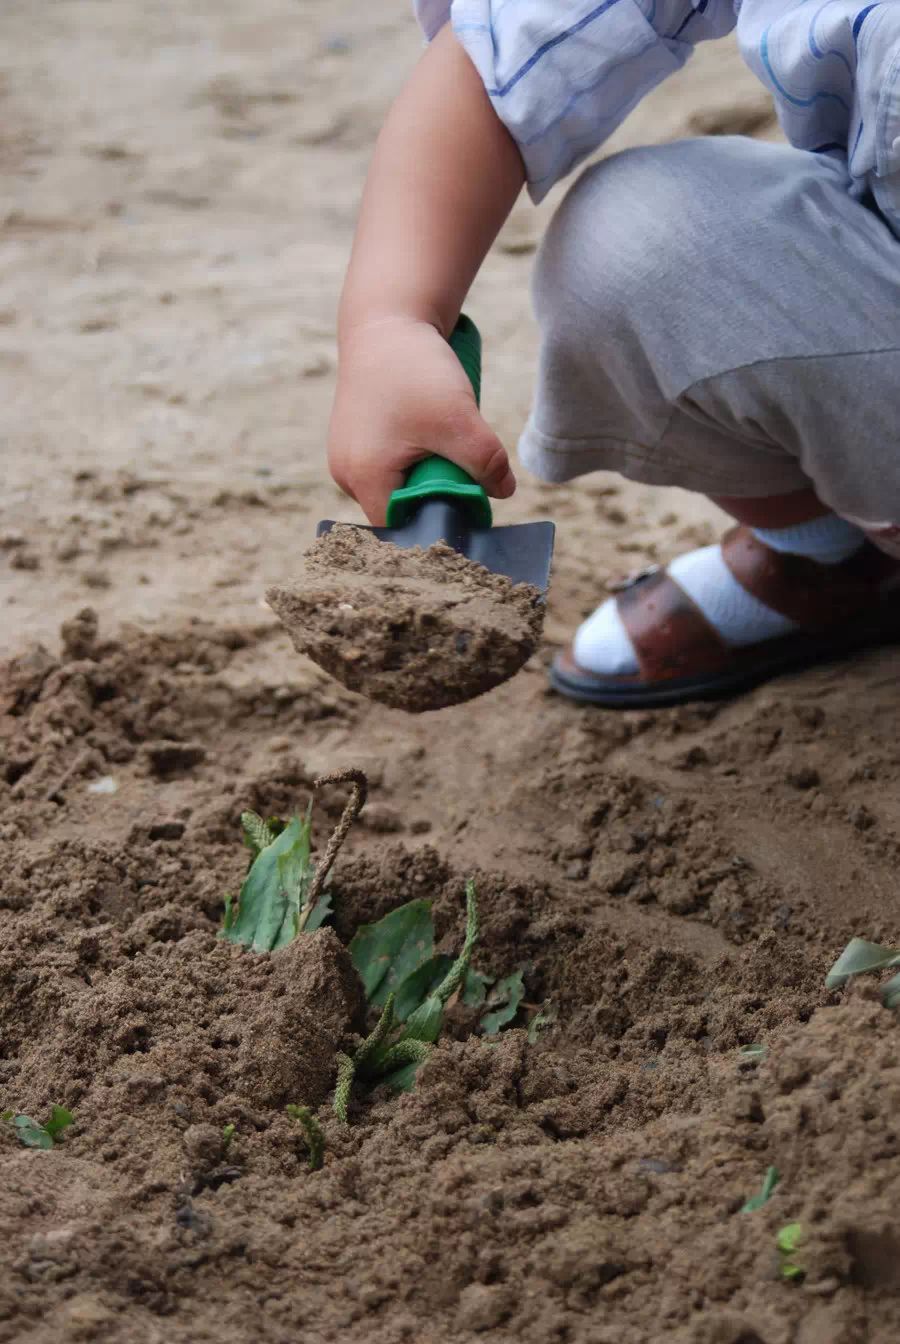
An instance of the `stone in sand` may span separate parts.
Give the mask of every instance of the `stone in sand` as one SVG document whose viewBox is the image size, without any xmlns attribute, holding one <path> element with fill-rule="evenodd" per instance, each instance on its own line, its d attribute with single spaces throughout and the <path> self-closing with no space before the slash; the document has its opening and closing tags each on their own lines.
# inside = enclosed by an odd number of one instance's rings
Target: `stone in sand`
<svg viewBox="0 0 900 1344">
<path fill-rule="evenodd" d="M 414 713 L 437 709 L 469 700 L 516 674 L 534 650 L 541 635 L 544 609 L 539 590 L 494 573 L 440 542 L 426 549 L 403 549 L 379 540 L 364 529 L 340 525 L 316 541 L 306 554 L 302 574 L 290 585 L 270 587 L 266 598 L 290 634 L 294 646 L 350 689 L 382 703 Z"/>
</svg>

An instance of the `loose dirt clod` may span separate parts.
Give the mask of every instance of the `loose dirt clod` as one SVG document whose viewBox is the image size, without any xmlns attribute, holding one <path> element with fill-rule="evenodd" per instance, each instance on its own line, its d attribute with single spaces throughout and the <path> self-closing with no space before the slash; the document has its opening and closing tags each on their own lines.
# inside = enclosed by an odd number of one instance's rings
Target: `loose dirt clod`
<svg viewBox="0 0 900 1344">
<path fill-rule="evenodd" d="M 266 598 L 289 632 L 295 647 L 349 688 L 382 703 L 414 713 L 437 709 L 472 699 L 511 677 L 522 667 L 537 645 L 543 624 L 543 605 L 538 590 L 487 570 L 441 542 L 426 549 L 401 549 L 361 529 L 344 525 L 319 538 L 306 553 L 303 574 L 290 585 L 269 587 Z"/>
</svg>

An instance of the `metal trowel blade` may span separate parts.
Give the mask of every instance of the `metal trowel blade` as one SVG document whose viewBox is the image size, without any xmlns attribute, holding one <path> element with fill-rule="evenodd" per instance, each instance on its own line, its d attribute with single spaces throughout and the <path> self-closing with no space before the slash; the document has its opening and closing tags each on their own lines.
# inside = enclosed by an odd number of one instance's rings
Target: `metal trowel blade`
<svg viewBox="0 0 900 1344">
<path fill-rule="evenodd" d="M 549 520 L 487 528 L 468 528 L 458 510 L 442 501 L 436 500 L 423 506 L 409 523 L 399 528 L 359 527 L 380 539 L 404 548 L 427 547 L 442 539 L 461 554 L 492 571 L 507 576 L 515 583 L 527 583 L 546 594 L 549 583 L 556 526 Z M 328 532 L 336 525 L 335 520 L 322 520 L 316 528 L 317 538 Z"/>
</svg>

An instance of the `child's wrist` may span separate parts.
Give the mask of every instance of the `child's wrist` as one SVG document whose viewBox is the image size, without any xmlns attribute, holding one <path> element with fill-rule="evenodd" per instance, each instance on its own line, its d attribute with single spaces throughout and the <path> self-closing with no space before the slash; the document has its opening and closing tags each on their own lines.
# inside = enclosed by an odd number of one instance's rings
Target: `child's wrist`
<svg viewBox="0 0 900 1344">
<path fill-rule="evenodd" d="M 445 336 L 445 320 L 425 307 L 417 308 L 392 306 L 383 308 L 375 306 L 341 313 L 338 324 L 338 343 L 340 351 L 345 351 L 360 343 L 364 343 L 372 339 L 383 340 L 391 330 L 400 331 L 416 328 L 430 327 Z"/>
</svg>

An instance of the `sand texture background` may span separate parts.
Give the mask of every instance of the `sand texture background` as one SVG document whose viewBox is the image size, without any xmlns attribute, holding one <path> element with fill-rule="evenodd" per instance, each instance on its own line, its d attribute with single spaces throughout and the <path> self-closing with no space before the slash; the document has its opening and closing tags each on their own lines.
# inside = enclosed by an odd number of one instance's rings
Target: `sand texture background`
<svg viewBox="0 0 900 1344">
<path fill-rule="evenodd" d="M 503 521 L 555 517 L 560 538 L 543 646 L 517 678 L 474 702 L 417 719 L 362 701 L 298 658 L 261 595 L 289 575 L 321 516 L 359 517 L 324 473 L 323 441 L 334 371 L 334 311 L 367 158 L 383 112 L 420 46 L 404 2 L 8 0 L 0 20 L 0 654 L 0 1104 L 43 1116 L 52 1102 L 70 1105 L 77 1121 L 60 1148 L 32 1153 L 0 1133 L 0 1340 L 271 1341 L 581 1344 L 882 1344 L 900 1332 L 900 1082 L 896 1024 L 871 987 L 827 994 L 823 975 L 851 935 L 900 942 L 897 653 L 885 650 L 771 685 L 731 704 L 625 715 L 584 712 L 546 690 L 546 661 L 612 579 L 716 536 L 716 511 L 675 492 L 649 492 L 600 475 L 558 490 L 525 480 Z M 481 969 L 500 974 L 525 961 L 528 1002 L 553 1002 L 558 1021 L 533 1044 L 516 1028 L 487 1045 L 460 1009 L 412 1095 L 356 1104 L 347 1130 L 329 1112 L 334 1053 L 363 1026 L 344 947 L 356 926 L 415 896 L 430 895 L 441 949 L 459 946 L 467 875 L 482 894 Z M 318 775 L 346 766 L 367 771 L 372 799 L 334 872 L 335 926 L 271 958 L 242 953 L 215 940 L 224 897 L 244 871 L 238 815 L 302 809 Z M 517 206 L 468 303 L 485 334 L 485 413 L 511 444 L 527 413 L 535 345 L 527 292 L 531 258 L 558 194 L 539 209 Z M 776 135 L 766 100 L 728 43 L 718 43 L 638 110 L 610 147 L 703 132 Z M 325 1168 L 312 1174 L 286 1101 L 317 1106 L 327 1135 Z M 804 1226 L 802 1283 L 781 1279 L 774 1235 L 793 1220 Z M 739 1212 L 772 1164 L 782 1181 L 763 1210 Z M 318 846 L 343 805 L 333 791 L 318 803 Z"/>
</svg>

